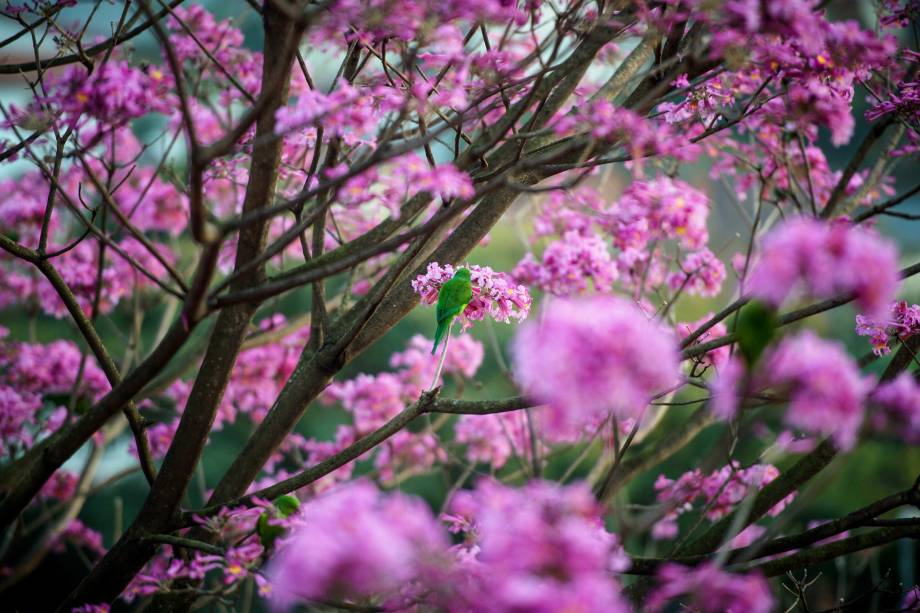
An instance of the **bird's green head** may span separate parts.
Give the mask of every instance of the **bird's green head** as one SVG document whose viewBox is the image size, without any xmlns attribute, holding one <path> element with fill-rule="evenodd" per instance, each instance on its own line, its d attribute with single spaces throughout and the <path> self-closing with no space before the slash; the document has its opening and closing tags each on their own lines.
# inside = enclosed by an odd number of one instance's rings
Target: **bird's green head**
<svg viewBox="0 0 920 613">
<path fill-rule="evenodd" d="M 466 268 L 459 268 L 455 271 L 454 278 L 461 278 L 469 280 L 471 277 L 470 269 Z"/>
</svg>

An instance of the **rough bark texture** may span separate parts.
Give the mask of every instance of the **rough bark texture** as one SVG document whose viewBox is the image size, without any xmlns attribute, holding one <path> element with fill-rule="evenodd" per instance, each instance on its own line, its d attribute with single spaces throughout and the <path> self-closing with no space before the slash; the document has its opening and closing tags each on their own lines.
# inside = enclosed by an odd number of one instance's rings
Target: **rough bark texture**
<svg viewBox="0 0 920 613">
<path fill-rule="evenodd" d="M 148 535 L 169 530 L 179 513 L 179 506 L 203 449 L 248 327 L 258 305 L 253 302 L 230 307 L 221 311 L 211 336 L 210 342 L 174 439 L 163 462 L 159 475 L 139 514 L 123 536 L 60 607 L 61 612 L 82 604 L 113 601 L 155 552 L 156 547 L 144 538 Z M 263 13 L 265 44 L 262 85 L 266 89 L 271 83 L 283 83 L 282 88 L 263 109 L 257 122 L 254 152 L 243 207 L 244 213 L 270 204 L 274 193 L 281 153 L 281 140 L 273 138 L 276 110 L 286 102 L 288 77 L 293 57 L 292 38 L 295 34 L 294 24 L 274 9 L 269 2 Z M 262 221 L 246 226 L 240 233 L 235 266 L 239 268 L 261 253 L 265 246 L 268 222 Z M 263 268 L 238 277 L 234 284 L 234 288 L 241 289 L 263 280 Z M 171 598 L 155 603 L 152 609 L 168 610 L 172 608 Z"/>
</svg>

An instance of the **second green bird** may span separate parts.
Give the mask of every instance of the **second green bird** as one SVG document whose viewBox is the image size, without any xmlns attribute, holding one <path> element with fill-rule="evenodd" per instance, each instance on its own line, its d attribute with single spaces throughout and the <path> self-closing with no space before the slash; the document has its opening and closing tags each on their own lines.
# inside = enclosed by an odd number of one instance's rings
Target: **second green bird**
<svg viewBox="0 0 920 613">
<path fill-rule="evenodd" d="M 439 291 L 436 309 L 437 324 L 432 355 L 436 353 L 438 346 L 455 318 L 461 314 L 469 303 L 473 296 L 470 271 L 465 268 L 459 268 L 451 279 L 442 285 Z"/>
</svg>

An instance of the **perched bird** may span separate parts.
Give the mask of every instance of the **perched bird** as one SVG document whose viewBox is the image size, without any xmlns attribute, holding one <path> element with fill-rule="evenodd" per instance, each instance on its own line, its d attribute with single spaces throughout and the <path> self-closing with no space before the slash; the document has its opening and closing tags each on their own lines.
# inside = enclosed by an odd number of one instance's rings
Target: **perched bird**
<svg viewBox="0 0 920 613">
<path fill-rule="evenodd" d="M 289 495 L 284 495 L 274 500 L 274 508 L 270 511 L 263 511 L 257 522 L 257 530 L 261 543 L 266 550 L 271 548 L 278 537 L 282 536 L 286 530 L 282 527 L 269 523 L 269 520 L 273 518 L 286 518 L 297 512 L 300 507 L 300 501 L 295 496 Z"/>
<path fill-rule="evenodd" d="M 452 279 L 443 284 L 438 293 L 438 299 L 436 308 L 437 326 L 432 353 L 434 355 L 442 339 L 449 329 L 455 317 L 459 316 L 464 310 L 473 297 L 470 270 L 465 268 L 458 268 Z"/>
</svg>

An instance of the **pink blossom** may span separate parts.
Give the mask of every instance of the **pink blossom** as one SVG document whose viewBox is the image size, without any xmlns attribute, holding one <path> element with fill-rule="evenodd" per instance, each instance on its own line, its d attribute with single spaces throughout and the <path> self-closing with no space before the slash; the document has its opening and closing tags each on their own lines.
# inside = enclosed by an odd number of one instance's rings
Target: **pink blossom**
<svg viewBox="0 0 920 613">
<path fill-rule="evenodd" d="M 374 375 L 360 374 L 355 378 L 331 384 L 324 393 L 324 400 L 338 402 L 353 415 L 355 426 L 360 434 L 368 433 L 380 427 L 411 403 L 417 400 L 422 391 L 428 388 L 437 369 L 438 357 L 431 355 L 430 348 L 433 341 L 421 335 L 415 335 L 410 340 L 406 349 L 391 356 L 390 365 L 399 370 Z M 483 345 L 468 335 L 462 334 L 454 338 L 449 345 L 442 373 L 468 378 L 474 376 L 482 362 L 484 355 Z"/>
<path fill-rule="evenodd" d="M 873 353 L 879 356 L 887 355 L 890 351 L 889 342 L 893 338 L 903 341 L 920 331 L 920 305 L 910 305 L 905 301 L 897 301 L 890 304 L 888 316 L 881 318 L 873 318 L 859 313 L 856 317 L 856 333 L 861 336 L 869 336 L 873 347 Z"/>
<path fill-rule="evenodd" d="M 526 318 L 530 310 L 532 299 L 527 289 L 521 285 L 515 285 L 506 273 L 496 272 L 491 268 L 469 265 L 473 290 L 473 297 L 461 316 L 467 322 L 483 320 L 488 315 L 499 322 L 508 323 L 512 317 L 520 321 Z M 453 277 L 455 269 L 450 263 L 442 266 L 435 262 L 428 264 L 426 273 L 418 276 L 412 282 L 412 288 L 420 297 L 423 304 L 436 304 L 440 286 Z"/>
<path fill-rule="evenodd" d="M 689 249 L 701 249 L 708 240 L 707 220 L 709 211 L 709 201 L 706 195 L 681 180 L 663 176 L 649 180 L 633 182 L 613 206 L 608 216 L 602 218 L 602 223 L 613 235 L 615 244 L 622 249 L 632 248 L 642 248 L 652 241 L 670 239 L 678 240 L 681 245 Z"/>
<path fill-rule="evenodd" d="M 431 433 L 415 433 L 407 431 L 401 431 L 391 437 L 378 448 L 377 456 L 374 463 L 380 472 L 380 479 L 381 483 L 394 484 L 407 477 L 427 472 L 437 463 L 447 461 L 447 454 L 443 448 L 439 439 Z"/>
<path fill-rule="evenodd" d="M 421 35 L 428 23 L 449 23 L 459 20 L 468 20 L 472 22 L 516 22 L 523 25 L 528 13 L 519 9 L 516 3 L 499 0 L 477 0 L 473 2 L 451 1 L 445 2 L 425 1 L 405 3 L 394 0 L 337 0 L 323 16 L 314 35 L 321 40 L 338 40 L 343 32 L 348 32 L 349 39 L 358 38 L 370 42 L 388 38 L 409 41 Z"/>
<path fill-rule="evenodd" d="M 76 607 L 71 610 L 71 613 L 110 613 L 110 605 L 104 603 L 102 604 L 86 604 Z"/>
<path fill-rule="evenodd" d="M 238 412 L 248 415 L 252 421 L 258 423 L 264 418 L 284 384 L 293 372 L 302 351 L 309 338 L 309 327 L 302 326 L 291 330 L 280 339 L 241 351 L 238 357 L 222 400 L 214 427 L 219 429 L 225 423 L 233 423 Z M 276 313 L 259 321 L 259 333 L 267 335 L 284 329 L 289 324 L 283 315 Z"/>
<path fill-rule="evenodd" d="M 45 394 L 64 394 L 71 393 L 76 382 L 76 376 L 81 362 L 85 361 L 83 377 L 77 391 L 88 395 L 94 400 L 100 397 L 111 388 L 108 381 L 93 357 L 84 354 L 71 340 L 56 340 L 47 344 L 31 343 L 18 343 L 0 344 L 0 362 L 5 368 L 4 377 L 20 389 Z"/>
<path fill-rule="evenodd" d="M 318 464 L 354 443 L 358 437 L 358 433 L 355 428 L 349 425 L 340 425 L 336 430 L 334 440 L 321 440 L 307 439 L 302 446 L 303 450 L 308 454 L 307 464 L 312 466 Z M 345 465 L 325 476 L 311 485 L 311 491 L 320 493 L 330 489 L 336 485 L 351 478 L 354 471 L 354 462 Z M 271 482 L 263 485 L 269 485 L 281 480 L 282 476 L 278 474 Z"/>
<path fill-rule="evenodd" d="M 893 298 L 900 281 L 897 265 L 897 252 L 893 244 L 869 230 L 843 222 L 829 224 L 806 218 L 795 218 L 774 230 L 765 238 L 759 261 L 750 275 L 749 286 L 752 295 L 776 306 L 781 305 L 793 291 L 804 288 L 816 298 L 829 298 L 852 292 L 858 304 L 869 317 L 883 315 Z"/>
<path fill-rule="evenodd" d="M 711 382 L 710 387 L 712 398 L 710 408 L 718 418 L 726 421 L 734 418 L 739 408 L 743 391 L 740 387 L 745 374 L 745 366 L 741 359 L 735 356 L 728 360 Z"/>
<path fill-rule="evenodd" d="M 187 198 L 173 185 L 153 175 L 152 169 L 139 169 L 131 178 L 131 182 L 123 186 L 118 193 L 119 206 L 125 210 L 134 225 L 144 231 L 164 231 L 174 237 L 179 235 L 188 225 L 188 209 Z"/>
<path fill-rule="evenodd" d="M 355 424 L 360 432 L 369 432 L 378 428 L 405 408 L 406 404 L 402 393 L 403 385 L 399 377 L 391 373 L 382 373 L 375 375 L 359 374 L 356 378 L 339 383 L 331 384 L 326 391 L 327 396 L 342 403 L 345 408 L 354 415 Z"/>
<path fill-rule="evenodd" d="M 73 124 L 91 117 L 111 127 L 151 112 L 166 112 L 171 109 L 162 76 L 154 70 L 152 75 L 139 68 L 132 67 L 123 61 L 111 59 L 94 67 L 92 74 L 88 74 L 84 66 L 76 64 L 67 68 L 54 79 L 54 86 L 50 89 L 46 102 L 61 111 L 63 120 Z"/>
<path fill-rule="evenodd" d="M 735 549 L 747 547 L 751 545 L 767 532 L 767 528 L 756 524 L 751 524 L 735 536 L 723 549 Z"/>
<path fill-rule="evenodd" d="M 229 19 L 218 21 L 204 6 L 193 4 L 186 7 L 180 6 L 171 10 L 172 16 L 166 20 L 170 31 L 170 41 L 178 60 L 185 62 L 198 62 L 204 69 L 217 72 L 208 56 L 225 66 L 234 66 L 235 76 L 240 79 L 247 52 L 244 46 L 243 33 L 233 25 L 233 21 Z M 252 94 L 257 93 L 257 89 L 248 89 Z"/>
<path fill-rule="evenodd" d="M 651 120 L 629 109 L 615 106 L 604 98 L 587 102 L 569 115 L 558 117 L 553 123 L 554 130 L 561 135 L 572 131 L 585 132 L 593 138 L 610 140 L 624 147 L 634 160 L 653 155 L 671 156 L 683 161 L 691 161 L 699 155 L 700 149 L 688 139 L 686 134 L 675 131 L 669 123 Z"/>
<path fill-rule="evenodd" d="M 680 476 L 676 481 L 659 474 L 654 486 L 657 501 L 665 506 L 668 512 L 653 526 L 652 533 L 654 539 L 674 539 L 678 534 L 677 520 L 679 516 L 691 510 L 694 503 L 700 501 L 706 510 L 705 517 L 714 523 L 732 512 L 745 498 L 758 491 L 779 476 L 778 468 L 768 464 L 759 464 L 743 469 L 736 461 L 707 475 L 703 475 L 699 468 L 689 471 Z M 769 515 L 776 516 L 795 498 L 792 493 L 769 510 Z"/>
<path fill-rule="evenodd" d="M 620 418 L 638 418 L 655 393 L 664 392 L 679 381 L 679 359 L 674 336 L 625 299 L 599 296 L 577 300 L 557 300 L 549 303 L 539 320 L 523 325 L 514 342 L 515 375 L 524 392 L 550 405 L 549 423 L 551 427 L 566 429 L 600 422 L 611 413 Z"/>
<path fill-rule="evenodd" d="M 277 605 L 286 608 L 301 600 L 355 598 L 392 595 L 406 583 L 422 575 L 427 566 L 437 562 L 447 551 L 446 535 L 424 503 L 397 492 L 384 494 L 366 482 L 356 482 L 304 503 L 301 508 L 302 524 L 280 543 L 278 552 L 269 565 L 268 576 L 272 586 L 272 599 Z"/>
<path fill-rule="evenodd" d="M 331 94 L 325 94 L 317 90 L 308 90 L 299 95 L 296 107 L 283 107 L 276 112 L 277 120 L 276 130 L 280 134 L 293 130 L 299 130 L 315 125 L 322 125 L 327 138 L 334 136 L 342 137 L 346 145 L 353 145 L 362 142 L 373 144 L 376 128 L 386 114 L 399 108 L 402 98 L 390 87 L 357 88 L 347 83 L 341 83 Z"/>
<path fill-rule="evenodd" d="M 18 450 L 23 450 L 31 446 L 33 442 L 33 431 L 38 411 L 41 406 L 41 398 L 36 394 L 18 390 L 6 385 L 0 385 L 0 455 L 11 456 Z"/>
<path fill-rule="evenodd" d="M 910 444 L 920 443 L 920 387 L 912 375 L 907 372 L 903 372 L 892 381 L 885 382 L 872 392 L 871 398 L 882 410 L 871 415 L 871 423 L 878 429 L 889 429 Z"/>
<path fill-rule="evenodd" d="M 421 335 L 414 335 L 409 341 L 404 351 L 395 353 L 390 358 L 390 366 L 399 369 L 398 375 L 404 386 L 403 395 L 412 400 L 416 399 L 424 389 L 428 388 L 437 369 L 438 357 L 430 355 L 433 340 Z M 452 337 L 447 350 L 442 371 L 443 376 L 449 374 L 469 379 L 475 376 L 484 359 L 485 349 L 481 343 L 468 334 L 460 334 Z"/>
<path fill-rule="evenodd" d="M 65 543 L 87 550 L 97 556 L 101 556 L 106 553 L 106 549 L 103 545 L 102 535 L 97 531 L 88 527 L 80 519 L 71 519 L 63 531 L 59 534 L 51 545 L 52 550 L 59 552 L 63 552 Z"/>
<path fill-rule="evenodd" d="M 619 275 L 616 264 L 611 257 L 608 246 L 598 234 L 584 234 L 574 231 L 566 231 L 561 240 L 552 242 L 544 251 L 541 262 L 537 262 L 532 254 L 528 254 L 516 267 L 512 273 L 515 280 L 526 285 L 534 285 L 545 291 L 558 296 L 568 296 L 585 292 L 588 288 L 588 281 L 593 282 L 593 288 L 599 292 L 609 292 Z"/>
<path fill-rule="evenodd" d="M 164 458 L 171 444 L 179 425 L 179 418 L 175 418 L 168 421 L 159 422 L 149 426 L 146 430 L 147 439 L 149 444 L 150 450 L 154 458 Z M 130 442 L 130 450 L 132 454 L 137 455 L 136 441 Z"/>
<path fill-rule="evenodd" d="M 455 426 L 455 441 L 466 445 L 465 456 L 470 463 L 490 463 L 494 469 L 501 469 L 514 454 L 524 454 L 530 450 L 529 432 L 526 422 L 526 417 L 522 412 L 487 415 L 461 415 Z"/>
<path fill-rule="evenodd" d="M 431 340 L 421 335 L 415 335 L 410 339 L 405 350 L 391 355 L 390 364 L 396 371 L 374 374 L 359 374 L 355 378 L 333 383 L 323 393 L 322 400 L 328 403 L 337 401 L 352 417 L 354 426 L 340 426 L 335 441 L 307 440 L 295 447 L 301 448 L 309 454 L 309 464 L 316 464 L 354 442 L 355 438 L 366 435 L 379 428 L 418 399 L 423 390 L 429 386 L 437 368 L 438 358 L 430 354 Z M 436 462 L 444 461 L 446 456 L 439 440 L 429 433 L 415 433 L 403 430 L 378 447 L 375 465 L 379 470 L 381 479 L 386 482 L 428 470 Z M 472 378 L 481 364 L 484 354 L 484 346 L 469 335 L 461 333 L 449 345 L 442 373 L 464 378 Z M 321 489 L 350 476 L 353 464 L 349 464 L 334 472 L 317 487 Z"/>
<path fill-rule="evenodd" d="M 0 442 L 0 455 L 11 454 L 31 445 L 46 434 L 58 430 L 68 417 L 67 409 L 59 404 L 93 402 L 111 388 L 107 379 L 91 356 L 85 357 L 72 341 L 59 340 L 46 344 L 14 342 L 0 336 Z M 77 386 L 77 377 L 82 365 L 81 381 Z"/>
<path fill-rule="evenodd" d="M 715 296 L 720 292 L 725 276 L 725 266 L 711 251 L 704 249 L 688 254 L 680 265 L 681 272 L 672 274 L 668 281 L 672 289 L 681 289 L 690 295 Z"/>
<path fill-rule="evenodd" d="M 716 348 L 704 354 L 697 359 L 705 366 L 714 366 L 720 369 L 727 364 L 730 354 L 730 346 L 725 346 Z M 713 313 L 709 313 L 694 322 L 684 322 L 678 323 L 675 329 L 682 339 L 685 338 L 698 329 L 712 317 Z M 699 337 L 691 346 L 708 342 L 726 335 L 727 333 L 727 328 L 724 322 L 718 322 Z"/>
<path fill-rule="evenodd" d="M 537 481 L 518 489 L 487 480 L 480 483 L 476 490 L 451 503 L 453 516 L 471 530 L 467 544 L 458 554 L 473 556 L 458 568 L 459 577 L 441 588 L 449 610 L 560 612 L 574 610 L 597 611 L 628 611 L 611 572 L 623 571 L 630 565 L 616 536 L 606 531 L 596 502 L 586 485 L 561 486 L 553 483 Z M 456 586 L 456 592 L 450 591 L 450 585 Z"/>
<path fill-rule="evenodd" d="M 682 604 L 702 613 L 768 613 L 774 610 L 774 602 L 767 581 L 759 574 L 737 575 L 723 572 L 715 564 L 707 563 L 694 568 L 690 568 L 675 564 L 664 565 L 658 572 L 659 586 L 649 597 L 645 604 L 648 611 L 655 613 L 664 610 L 668 603 L 679 597 Z"/>
<path fill-rule="evenodd" d="M 831 435 L 839 448 L 846 450 L 853 448 L 863 418 L 864 402 L 871 388 L 870 381 L 861 375 L 855 363 L 839 344 L 821 339 L 808 330 L 796 336 L 785 339 L 768 355 L 765 368 L 770 385 L 780 386 L 789 390 L 789 405 L 785 414 L 785 423 L 806 433 Z"/>
<path fill-rule="evenodd" d="M 855 363 L 839 344 L 819 338 L 812 332 L 806 330 L 795 336 L 788 337 L 767 353 L 762 369 L 751 377 L 749 383 L 752 389 L 775 388 L 789 399 L 784 419 L 786 425 L 812 435 L 832 436 L 839 449 L 848 450 L 854 446 L 863 418 L 865 400 L 871 389 L 871 379 L 863 377 Z M 739 359 L 732 359 L 714 382 L 712 409 L 720 419 L 730 419 L 735 415 L 740 401 L 740 384 L 745 371 Z"/>
<path fill-rule="evenodd" d="M 47 498 L 60 501 L 68 501 L 74 496 L 79 478 L 77 474 L 66 470 L 60 469 L 54 473 L 42 488 L 41 495 Z"/>
<path fill-rule="evenodd" d="M 920 585 L 915 585 L 908 589 L 905 593 L 901 603 L 901 610 L 908 611 L 920 607 Z"/>
</svg>

